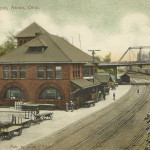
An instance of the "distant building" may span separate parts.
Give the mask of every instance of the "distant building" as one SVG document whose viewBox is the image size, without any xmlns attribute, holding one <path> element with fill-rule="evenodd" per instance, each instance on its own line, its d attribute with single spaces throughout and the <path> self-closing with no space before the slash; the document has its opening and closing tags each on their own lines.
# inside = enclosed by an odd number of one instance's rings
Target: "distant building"
<svg viewBox="0 0 150 150">
<path fill-rule="evenodd" d="M 97 74 L 96 76 L 95 74 L 95 79 L 96 81 L 101 83 L 103 85 L 104 89 L 103 88 L 102 93 L 108 93 L 109 94 L 110 87 L 113 81 L 112 77 L 110 76 L 112 75 L 106 75 L 108 74 L 104 75 Z"/>
<path fill-rule="evenodd" d="M 95 74 L 95 78 L 105 86 L 108 86 L 110 82 L 113 82 L 111 75 L 101 75 L 97 74 L 96 76 Z"/>
<path fill-rule="evenodd" d="M 96 95 L 102 87 L 100 82 L 96 83 L 92 83 L 82 78 L 86 76 L 92 75 L 97 73 L 97 63 L 95 63 L 94 73 L 92 67 L 94 66 L 86 66 L 87 63 L 92 63 L 92 57 L 87 54 L 74 46 L 61 37 L 56 36 L 49 33 L 36 23 L 33 23 L 16 35 L 18 47 L 15 50 L 0 58 L 0 103 L 3 103 L 5 105 L 13 105 L 15 101 L 24 101 L 38 103 L 50 103 L 55 104 L 60 108 L 65 108 L 66 102 L 70 102 L 70 100 L 74 100 L 78 105 L 79 108 L 82 102 L 83 104 L 81 97 L 85 97 L 84 100 L 89 100 L 94 99 L 99 95 Z"/>
<path fill-rule="evenodd" d="M 121 82 L 124 83 L 122 82 L 126 83 L 130 83 L 130 76 L 126 74 L 124 74 L 120 76 L 120 82 Z"/>
</svg>

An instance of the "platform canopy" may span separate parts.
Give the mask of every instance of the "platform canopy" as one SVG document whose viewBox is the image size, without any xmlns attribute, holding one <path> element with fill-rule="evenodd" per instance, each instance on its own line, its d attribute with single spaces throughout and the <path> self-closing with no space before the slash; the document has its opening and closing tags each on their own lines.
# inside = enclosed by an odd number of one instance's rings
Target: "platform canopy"
<svg viewBox="0 0 150 150">
<path fill-rule="evenodd" d="M 71 82 L 72 84 L 77 86 L 82 89 L 84 89 L 94 87 L 100 85 L 101 83 L 97 81 L 95 82 L 94 83 L 85 79 L 81 78 L 82 79 L 75 79 L 71 80 Z"/>
<path fill-rule="evenodd" d="M 110 75 L 95 75 L 95 77 L 99 82 L 103 83 L 107 83 L 112 82 L 112 79 Z"/>
</svg>

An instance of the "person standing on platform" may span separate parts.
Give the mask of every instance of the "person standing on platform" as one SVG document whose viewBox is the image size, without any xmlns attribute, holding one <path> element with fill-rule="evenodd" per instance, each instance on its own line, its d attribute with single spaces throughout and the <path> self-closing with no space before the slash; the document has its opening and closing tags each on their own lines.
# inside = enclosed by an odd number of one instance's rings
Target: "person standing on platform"
<svg viewBox="0 0 150 150">
<path fill-rule="evenodd" d="M 115 100 L 115 91 L 113 94 L 113 100 Z"/>
<path fill-rule="evenodd" d="M 103 97 L 105 101 L 105 96 L 106 96 L 104 91 L 103 96 Z"/>
<path fill-rule="evenodd" d="M 70 102 L 71 112 L 75 111 L 74 110 L 74 104 L 71 100 Z"/>
<path fill-rule="evenodd" d="M 68 112 L 69 105 L 66 101 L 66 112 Z"/>
</svg>

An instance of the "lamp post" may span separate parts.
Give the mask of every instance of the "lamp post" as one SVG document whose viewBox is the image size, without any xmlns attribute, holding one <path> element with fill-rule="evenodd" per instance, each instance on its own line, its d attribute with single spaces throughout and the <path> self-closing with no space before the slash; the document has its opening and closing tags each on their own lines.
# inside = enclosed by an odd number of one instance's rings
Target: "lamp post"
<svg viewBox="0 0 150 150">
<path fill-rule="evenodd" d="M 93 65 L 93 84 L 94 82 L 94 54 L 96 54 L 95 51 L 102 51 L 100 50 L 87 50 L 92 52 L 93 62 L 92 61 Z"/>
</svg>

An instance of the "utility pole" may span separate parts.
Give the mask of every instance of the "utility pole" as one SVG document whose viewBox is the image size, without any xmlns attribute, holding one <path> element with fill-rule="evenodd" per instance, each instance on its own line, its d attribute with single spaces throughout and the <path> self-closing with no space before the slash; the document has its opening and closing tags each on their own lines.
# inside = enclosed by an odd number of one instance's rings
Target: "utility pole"
<svg viewBox="0 0 150 150">
<path fill-rule="evenodd" d="M 140 62 L 142 62 L 142 48 L 140 48 L 139 52 L 140 58 Z"/>
<path fill-rule="evenodd" d="M 72 45 L 73 43 L 73 35 L 72 37 Z"/>
<path fill-rule="evenodd" d="M 80 48 L 81 50 L 81 40 L 80 35 L 79 33 L 79 38 Z"/>
<path fill-rule="evenodd" d="M 92 52 L 93 62 L 92 61 L 93 65 L 93 84 L 94 82 L 94 54 L 96 54 L 95 51 L 102 51 L 100 50 L 87 50 Z"/>
</svg>

